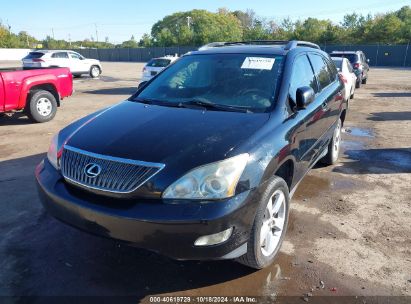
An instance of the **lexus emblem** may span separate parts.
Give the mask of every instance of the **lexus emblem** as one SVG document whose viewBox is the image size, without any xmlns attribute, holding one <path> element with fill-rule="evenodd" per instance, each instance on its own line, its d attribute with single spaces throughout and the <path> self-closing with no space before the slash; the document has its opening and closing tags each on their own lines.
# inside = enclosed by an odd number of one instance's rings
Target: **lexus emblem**
<svg viewBox="0 0 411 304">
<path fill-rule="evenodd" d="M 101 173 L 102 169 L 100 165 L 94 163 L 90 163 L 86 165 L 84 169 L 84 173 L 87 174 L 85 175 L 91 178 L 95 178 L 96 177 Z"/>
</svg>

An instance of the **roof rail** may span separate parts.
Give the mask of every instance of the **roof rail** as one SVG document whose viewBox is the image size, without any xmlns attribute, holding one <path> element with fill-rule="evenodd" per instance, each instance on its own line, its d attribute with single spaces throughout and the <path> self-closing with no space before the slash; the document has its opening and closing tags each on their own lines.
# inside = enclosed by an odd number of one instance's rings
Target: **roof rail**
<svg viewBox="0 0 411 304">
<path fill-rule="evenodd" d="M 219 47 L 229 46 L 238 45 L 281 45 L 289 43 L 287 42 L 289 41 L 279 40 L 249 40 L 251 41 L 246 41 L 226 42 L 213 42 L 200 47 L 198 50 L 205 50 L 210 48 Z"/>
<path fill-rule="evenodd" d="M 322 49 L 317 44 L 305 41 L 304 41 L 293 40 L 289 41 L 285 48 L 285 50 L 290 50 L 300 46 L 301 47 L 309 47 L 317 49 Z"/>
<path fill-rule="evenodd" d="M 294 48 L 299 46 L 304 47 L 309 47 L 319 49 L 321 48 L 316 44 L 310 42 L 293 40 L 292 41 L 282 40 L 252 40 L 250 41 L 227 42 L 213 42 L 202 46 L 198 49 L 199 51 L 209 49 L 209 48 L 220 47 L 238 45 L 286 45 L 284 50 L 290 50 Z"/>
</svg>

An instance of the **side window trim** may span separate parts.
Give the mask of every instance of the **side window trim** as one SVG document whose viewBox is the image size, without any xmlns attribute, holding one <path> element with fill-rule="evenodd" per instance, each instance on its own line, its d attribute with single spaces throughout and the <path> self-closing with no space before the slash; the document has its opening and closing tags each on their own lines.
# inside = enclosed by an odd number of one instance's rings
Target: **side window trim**
<svg viewBox="0 0 411 304">
<path fill-rule="evenodd" d="M 316 85 L 315 96 L 319 95 L 322 91 L 324 89 L 319 89 L 321 88 L 319 80 L 316 74 L 312 60 L 311 61 L 310 55 L 314 55 L 317 53 L 310 52 L 308 53 L 306 53 L 306 55 L 310 64 L 312 70 L 314 75 L 314 77 L 316 80 Z"/>
<path fill-rule="evenodd" d="M 305 57 L 306 62 L 307 62 L 311 69 L 311 72 L 315 80 L 315 88 L 313 88 L 316 97 L 318 93 L 319 95 L 319 87 L 318 82 L 315 75 L 315 72 L 311 63 L 308 56 L 307 52 L 303 52 L 294 57 L 294 59 L 292 65 L 291 77 L 288 84 L 288 93 L 287 93 L 289 98 L 292 99 L 291 96 L 291 87 L 293 79 L 295 68 L 295 64 L 299 58 Z"/>
</svg>

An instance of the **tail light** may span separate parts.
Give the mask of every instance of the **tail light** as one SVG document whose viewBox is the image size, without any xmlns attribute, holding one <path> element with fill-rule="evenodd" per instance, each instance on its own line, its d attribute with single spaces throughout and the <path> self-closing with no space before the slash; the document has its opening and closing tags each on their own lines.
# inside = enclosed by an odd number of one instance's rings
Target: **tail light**
<svg viewBox="0 0 411 304">
<path fill-rule="evenodd" d="M 342 73 L 337 74 L 339 75 L 340 80 L 344 82 L 345 83 L 347 83 L 347 79 L 344 77 Z"/>
<path fill-rule="evenodd" d="M 34 62 L 43 62 L 45 61 L 39 58 L 35 58 L 31 60 Z"/>
<path fill-rule="evenodd" d="M 360 64 L 359 63 L 355 63 L 353 66 L 354 69 L 356 69 L 360 68 Z"/>
</svg>

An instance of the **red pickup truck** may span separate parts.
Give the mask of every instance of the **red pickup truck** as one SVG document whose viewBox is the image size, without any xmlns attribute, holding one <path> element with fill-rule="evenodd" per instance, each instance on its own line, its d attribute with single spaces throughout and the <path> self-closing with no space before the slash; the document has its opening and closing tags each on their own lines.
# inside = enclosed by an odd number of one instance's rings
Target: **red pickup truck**
<svg viewBox="0 0 411 304">
<path fill-rule="evenodd" d="M 30 70 L 14 69 L 0 69 L 0 115 L 9 112 L 24 110 L 28 117 L 35 122 L 45 122 L 53 119 L 62 99 L 71 95 L 73 91 L 73 86 L 72 75 L 68 68 L 49 68 L 45 69 L 34 69 Z"/>
</svg>

